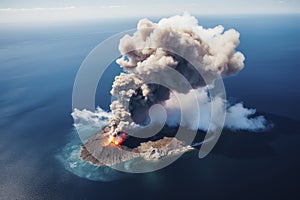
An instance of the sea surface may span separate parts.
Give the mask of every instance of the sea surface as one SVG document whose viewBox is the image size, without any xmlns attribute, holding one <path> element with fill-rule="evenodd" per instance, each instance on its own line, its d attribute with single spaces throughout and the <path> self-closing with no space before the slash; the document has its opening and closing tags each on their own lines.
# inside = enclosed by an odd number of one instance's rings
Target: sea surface
<svg viewBox="0 0 300 200">
<path fill-rule="evenodd" d="M 238 48 L 246 56 L 245 67 L 238 75 L 224 79 L 228 99 L 232 102 L 244 102 L 246 107 L 256 108 L 258 113 L 266 117 L 274 126 L 271 130 L 260 132 L 231 132 L 225 130 L 212 152 L 203 159 L 199 159 L 197 150 L 186 154 L 173 164 L 161 170 L 145 174 L 125 174 L 106 168 L 96 168 L 76 160 L 80 141 L 73 126 L 72 111 L 72 90 L 77 71 L 84 59 L 95 46 L 109 37 L 122 31 L 134 28 L 138 19 L 122 19 L 118 20 L 38 24 L 1 24 L 0 29 L 0 199 L 147 199 L 212 199 L 216 198 L 247 199 L 280 199 L 284 198 L 299 199 L 300 163 L 299 159 L 300 149 L 300 78 L 300 39 L 300 15 L 244 15 L 242 16 L 198 16 L 199 23 L 207 28 L 222 24 L 226 29 L 233 28 L 241 33 L 241 42 Z M 116 64 L 112 63 L 99 83 L 95 103 L 103 109 L 108 110 L 110 101 L 109 92 L 113 78 L 122 71 Z"/>
</svg>

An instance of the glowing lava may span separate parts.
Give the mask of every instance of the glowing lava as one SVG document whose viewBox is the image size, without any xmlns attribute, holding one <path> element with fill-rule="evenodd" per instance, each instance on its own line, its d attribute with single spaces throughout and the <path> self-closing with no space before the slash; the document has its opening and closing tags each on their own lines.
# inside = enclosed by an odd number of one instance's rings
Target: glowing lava
<svg viewBox="0 0 300 200">
<path fill-rule="evenodd" d="M 119 146 L 125 141 L 126 137 L 126 133 L 122 132 L 124 133 L 120 133 L 115 136 L 111 135 L 109 135 L 108 140 L 103 143 L 103 146 L 106 146 L 112 143 L 113 144 L 117 146 Z"/>
</svg>

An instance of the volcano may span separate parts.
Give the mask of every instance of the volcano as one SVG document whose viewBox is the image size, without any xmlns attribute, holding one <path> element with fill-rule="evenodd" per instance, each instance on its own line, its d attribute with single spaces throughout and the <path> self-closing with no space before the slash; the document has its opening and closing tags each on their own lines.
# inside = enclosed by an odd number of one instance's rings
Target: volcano
<svg viewBox="0 0 300 200">
<path fill-rule="evenodd" d="M 177 130 L 173 128 L 166 127 L 156 135 L 150 138 L 143 139 L 129 136 L 122 144 L 115 144 L 114 140 L 109 140 L 109 133 L 111 130 L 111 128 L 107 126 L 98 133 L 88 139 L 86 143 L 81 146 L 80 156 L 83 160 L 87 161 L 92 164 L 98 166 L 111 166 L 125 162 L 135 158 L 142 158 L 146 160 L 158 160 L 164 157 L 169 156 L 175 155 L 189 151 L 195 148 L 186 144 L 186 142 L 179 140 L 175 137 L 170 137 Z M 165 136 L 165 133 L 169 133 L 169 137 Z"/>
</svg>

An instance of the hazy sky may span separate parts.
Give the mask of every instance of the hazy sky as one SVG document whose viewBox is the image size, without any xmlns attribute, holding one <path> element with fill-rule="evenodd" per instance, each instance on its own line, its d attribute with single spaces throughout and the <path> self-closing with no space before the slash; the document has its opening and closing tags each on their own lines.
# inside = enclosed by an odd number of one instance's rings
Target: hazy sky
<svg viewBox="0 0 300 200">
<path fill-rule="evenodd" d="M 300 0 L 152 0 L 147 2 L 140 0 L 87 0 L 4 0 L 0 0 L 0 23 L 18 22 L 56 20 L 74 20 L 98 18 L 113 18 L 143 16 L 160 16 L 176 14 L 180 14 L 186 11 L 194 15 L 217 14 L 275 14 L 300 13 Z"/>
</svg>

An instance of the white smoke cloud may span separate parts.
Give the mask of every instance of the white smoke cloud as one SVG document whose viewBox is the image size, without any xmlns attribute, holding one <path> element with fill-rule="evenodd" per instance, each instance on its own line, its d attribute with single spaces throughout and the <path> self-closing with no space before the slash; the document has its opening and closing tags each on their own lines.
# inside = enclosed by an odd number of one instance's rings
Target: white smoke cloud
<svg viewBox="0 0 300 200">
<path fill-rule="evenodd" d="M 263 116 L 259 116 L 251 118 L 251 116 L 255 114 L 257 110 L 253 109 L 248 109 L 244 107 L 242 103 L 239 103 L 229 107 L 227 110 L 225 125 L 227 127 L 234 130 L 245 130 L 258 131 L 263 130 L 268 127 L 267 126 L 267 122 L 266 120 Z"/>
<path fill-rule="evenodd" d="M 170 126 L 176 126 L 183 125 L 194 130 L 197 129 L 207 131 L 209 126 L 212 126 L 212 129 L 214 129 L 213 124 L 210 123 L 211 111 L 211 106 L 214 106 L 215 112 L 219 113 L 224 105 L 227 105 L 225 122 L 224 126 L 229 129 L 234 130 L 242 130 L 257 131 L 264 130 L 267 125 L 266 119 L 262 116 L 252 117 L 256 111 L 255 109 L 249 109 L 244 107 L 242 103 L 232 105 L 228 102 L 224 102 L 222 99 L 217 97 L 211 100 L 205 87 L 191 91 L 180 99 L 182 104 L 181 106 L 173 94 L 164 104 L 167 114 L 167 121 L 166 123 Z M 193 115 L 181 115 L 181 110 L 185 111 L 183 112 L 193 113 L 195 109 L 195 105 L 191 101 L 195 93 L 199 104 L 200 121 L 197 127 L 189 122 L 193 122 Z M 181 122 L 181 116 L 183 117 Z"/>
<path fill-rule="evenodd" d="M 211 113 L 211 106 L 214 106 L 216 112 L 220 112 L 220 111 L 225 103 L 227 105 L 225 122 L 224 127 L 234 131 L 238 130 L 259 131 L 266 129 L 268 124 L 266 119 L 262 116 L 251 117 L 256 113 L 256 109 L 245 108 L 242 103 L 238 103 L 231 106 L 229 102 L 225 102 L 220 98 L 216 97 L 215 99 L 211 100 L 208 94 L 207 88 L 200 88 L 189 92 L 188 94 L 180 95 L 180 101 L 183 105 L 179 105 L 179 103 L 175 96 L 171 94 L 170 98 L 162 104 L 162 105 L 165 110 L 167 115 L 166 124 L 170 126 L 184 126 L 193 130 L 197 130 L 207 131 L 209 126 L 213 126 L 210 121 Z M 82 110 L 74 109 L 73 113 L 71 114 L 74 120 L 74 126 L 79 129 L 81 129 L 87 126 L 90 128 L 91 126 L 100 128 L 107 124 L 112 114 L 111 112 L 107 112 L 98 107 L 95 112 L 84 109 Z M 200 120 L 198 125 L 192 124 L 194 115 L 182 115 L 183 119 L 181 119 L 181 111 L 191 113 L 195 113 L 195 105 L 193 105 L 191 100 L 194 96 L 195 93 L 199 107 Z M 152 115 L 152 120 L 156 122 L 162 122 L 160 115 Z"/>
<path fill-rule="evenodd" d="M 111 112 L 107 112 L 98 107 L 97 107 L 95 111 L 94 112 L 84 109 L 83 110 L 79 110 L 75 108 L 71 114 L 74 120 L 74 124 L 73 124 L 77 131 L 79 136 L 82 141 L 87 141 L 90 137 L 109 124 L 109 118 L 113 117 Z"/>
<path fill-rule="evenodd" d="M 103 126 L 103 124 L 108 123 L 108 119 L 112 116 L 111 112 L 107 112 L 103 110 L 99 107 L 97 107 L 97 109 L 93 112 L 85 109 L 81 110 L 79 110 L 75 108 L 71 114 L 74 120 L 74 126 L 77 128 L 83 128 L 87 126 L 98 127 L 98 128 Z"/>
</svg>

